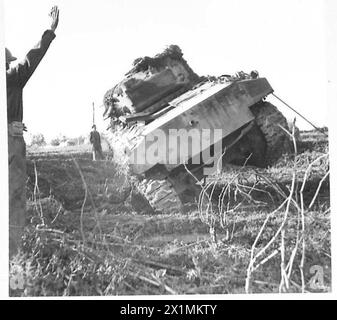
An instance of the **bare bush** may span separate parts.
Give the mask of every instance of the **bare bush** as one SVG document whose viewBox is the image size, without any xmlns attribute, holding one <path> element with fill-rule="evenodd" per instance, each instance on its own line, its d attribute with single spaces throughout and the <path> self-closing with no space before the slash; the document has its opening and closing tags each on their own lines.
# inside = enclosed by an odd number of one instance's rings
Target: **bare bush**
<svg viewBox="0 0 337 320">
<path fill-rule="evenodd" d="M 323 183 L 329 175 L 329 158 L 327 153 L 319 154 L 313 159 L 304 163 L 302 157 L 297 152 L 298 133 L 294 122 L 291 133 L 284 129 L 290 137 L 293 144 L 294 156 L 291 162 L 293 166 L 291 170 L 291 182 L 286 191 L 267 175 L 268 171 L 275 175 L 277 168 L 271 168 L 263 172 L 255 168 L 239 167 L 234 169 L 230 166 L 225 169 L 226 180 L 225 185 L 219 171 L 207 179 L 207 183 L 203 185 L 199 198 L 198 207 L 200 218 L 209 228 L 210 235 L 214 244 L 218 243 L 216 228 L 225 230 L 226 236 L 224 240 L 228 241 L 233 237 L 235 226 L 235 214 L 243 205 L 246 209 L 250 205 L 256 209 L 269 203 L 256 199 L 256 195 L 263 193 L 273 201 L 281 203 L 267 214 L 264 221 L 257 234 L 250 251 L 250 259 L 248 264 L 245 285 L 245 293 L 252 293 L 251 286 L 254 273 L 272 259 L 280 261 L 280 282 L 278 286 L 279 292 L 289 292 L 291 286 L 305 292 L 305 286 L 304 271 L 306 251 L 306 240 L 305 217 L 316 202 L 318 194 Z M 313 168 L 318 165 L 321 170 L 325 170 L 311 199 L 305 205 L 304 192 L 309 176 L 314 173 Z M 280 224 L 271 236 L 267 224 L 276 217 L 281 218 Z M 299 286 L 292 278 L 296 264 L 300 273 L 301 283 Z M 293 221 L 296 221 L 296 233 L 290 233 L 288 229 Z M 231 220 L 232 230 L 229 230 L 229 221 Z M 267 190 L 273 190 L 273 195 Z M 268 239 L 266 244 L 262 239 Z M 221 185 L 221 192 L 217 191 Z"/>
<path fill-rule="evenodd" d="M 33 135 L 31 141 L 30 146 L 32 146 L 41 147 L 46 145 L 46 143 L 44 135 L 40 133 Z"/>
</svg>

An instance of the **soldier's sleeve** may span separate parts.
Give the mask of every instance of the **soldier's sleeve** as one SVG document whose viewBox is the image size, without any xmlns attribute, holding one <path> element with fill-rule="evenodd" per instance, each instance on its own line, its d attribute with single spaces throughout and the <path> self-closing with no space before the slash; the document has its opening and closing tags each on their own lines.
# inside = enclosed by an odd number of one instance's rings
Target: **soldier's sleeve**
<svg viewBox="0 0 337 320">
<path fill-rule="evenodd" d="M 43 34 L 41 39 L 35 47 L 29 51 L 24 60 L 20 63 L 14 68 L 16 81 L 20 84 L 23 88 L 37 67 L 47 51 L 51 43 L 55 37 L 55 33 L 51 30 L 46 30 Z"/>
</svg>

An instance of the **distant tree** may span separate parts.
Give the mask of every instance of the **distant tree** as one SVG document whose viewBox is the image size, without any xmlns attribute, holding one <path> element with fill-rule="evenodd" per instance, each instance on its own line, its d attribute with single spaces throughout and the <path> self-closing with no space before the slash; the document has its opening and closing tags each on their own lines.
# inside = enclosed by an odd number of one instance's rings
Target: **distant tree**
<svg viewBox="0 0 337 320">
<path fill-rule="evenodd" d="M 60 142 L 61 143 L 65 142 L 69 139 L 64 135 L 60 134 L 58 137 L 58 138 Z"/>
<path fill-rule="evenodd" d="M 59 146 L 61 142 L 59 138 L 55 138 L 51 140 L 50 143 L 52 146 Z"/>
<path fill-rule="evenodd" d="M 78 144 L 78 140 L 75 138 L 71 139 L 68 139 L 67 142 L 67 146 L 74 146 Z"/>
<path fill-rule="evenodd" d="M 43 134 L 39 133 L 32 136 L 31 144 L 29 145 L 34 146 L 39 146 L 37 147 L 45 146 L 46 144 L 45 138 Z"/>
</svg>

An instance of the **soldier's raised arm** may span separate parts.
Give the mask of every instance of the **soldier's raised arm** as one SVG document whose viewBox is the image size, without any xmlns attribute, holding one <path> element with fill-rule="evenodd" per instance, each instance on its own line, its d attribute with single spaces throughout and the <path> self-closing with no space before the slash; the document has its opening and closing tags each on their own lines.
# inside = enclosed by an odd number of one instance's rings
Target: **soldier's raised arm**
<svg viewBox="0 0 337 320">
<path fill-rule="evenodd" d="M 51 9 L 50 15 L 51 19 L 51 24 L 50 29 L 46 30 L 43 34 L 41 39 L 34 48 L 29 51 L 26 56 L 24 60 L 15 67 L 11 69 L 8 73 L 7 80 L 10 84 L 12 82 L 18 84 L 23 88 L 37 67 L 47 51 L 51 43 L 55 37 L 55 31 L 58 25 L 59 19 L 59 10 L 57 6 L 56 6 Z"/>
</svg>

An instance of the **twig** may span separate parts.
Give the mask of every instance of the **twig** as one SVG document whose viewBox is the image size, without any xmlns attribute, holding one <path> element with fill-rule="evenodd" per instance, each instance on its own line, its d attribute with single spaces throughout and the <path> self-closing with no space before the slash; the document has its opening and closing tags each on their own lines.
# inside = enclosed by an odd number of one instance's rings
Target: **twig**
<svg viewBox="0 0 337 320">
<path fill-rule="evenodd" d="M 84 231 L 84 225 L 83 221 L 84 213 L 84 208 L 87 200 L 87 196 L 88 192 L 86 186 L 85 188 L 85 193 L 83 202 L 81 207 L 80 222 L 80 230 L 83 242 L 85 245 L 86 241 Z"/>
<path fill-rule="evenodd" d="M 71 155 L 72 159 L 75 164 L 75 165 L 79 172 L 84 188 L 87 195 L 88 195 L 94 210 L 96 221 L 96 225 L 99 231 L 100 237 L 101 239 L 102 237 L 102 232 L 98 215 L 96 207 L 94 203 L 92 195 L 88 187 L 86 182 L 82 171 L 78 163 L 75 158 Z M 82 205 L 82 209 L 84 209 L 84 205 Z M 84 201 L 83 203 L 85 203 Z M 85 199 L 86 201 L 86 198 Z"/>
<path fill-rule="evenodd" d="M 302 293 L 304 293 L 305 289 L 304 269 L 305 257 L 305 253 L 306 247 L 304 233 L 305 235 L 305 217 L 304 210 L 305 212 L 304 205 L 304 200 L 303 193 L 304 189 L 308 176 L 309 173 L 311 169 L 314 164 L 315 163 L 328 156 L 329 155 L 325 154 L 316 159 L 312 162 L 311 162 L 305 172 L 301 189 L 300 190 L 300 203 L 302 230 L 303 239 L 302 240 L 302 254 L 300 263 L 299 267 L 301 275 L 301 285 Z"/>
<path fill-rule="evenodd" d="M 164 269 L 173 271 L 174 273 L 185 274 L 185 272 L 180 268 L 178 268 L 165 264 L 155 261 L 149 260 L 146 261 L 138 259 L 133 258 L 131 259 L 135 262 L 154 267 L 156 267 L 159 269 Z"/>
<path fill-rule="evenodd" d="M 54 223 L 58 217 L 61 211 L 62 211 L 62 207 L 60 204 L 60 206 L 57 213 L 51 222 L 51 224 L 55 224 Z"/>
<path fill-rule="evenodd" d="M 289 287 L 287 275 L 285 267 L 285 245 L 284 241 L 285 235 L 285 231 L 286 230 L 282 229 L 281 234 L 281 245 L 280 249 L 281 257 L 281 262 L 280 266 L 281 274 L 281 279 L 279 287 L 279 292 L 281 293 L 283 290 L 286 291 L 290 288 Z"/>
<path fill-rule="evenodd" d="M 316 200 L 316 199 L 318 195 L 323 182 L 324 182 L 324 181 L 328 176 L 330 173 L 330 171 L 328 171 L 325 175 L 320 181 L 314 196 L 308 208 L 308 209 L 312 209 L 311 208 Z"/>
<path fill-rule="evenodd" d="M 279 249 L 274 250 L 270 255 L 269 255 L 264 259 L 256 266 L 251 270 L 254 271 L 258 269 L 259 267 L 263 265 L 271 259 L 276 255 L 279 253 Z"/>
<path fill-rule="evenodd" d="M 294 202 L 293 197 L 296 181 L 297 164 L 295 160 L 294 165 L 292 178 L 292 182 L 289 194 L 282 204 L 275 210 L 272 213 L 268 214 L 253 244 L 251 251 L 251 255 L 249 264 L 247 270 L 247 274 L 246 278 L 245 289 L 246 293 L 250 293 L 251 273 L 257 269 L 254 265 L 256 261 L 261 255 L 265 253 L 270 246 L 275 242 L 279 234 L 281 234 L 281 246 L 280 244 L 281 262 L 280 268 L 281 270 L 281 281 L 279 285 L 279 292 L 285 289 L 288 290 L 289 288 L 289 280 L 288 275 L 286 271 L 287 270 L 285 262 L 285 245 L 284 241 L 285 237 L 285 230 L 284 228 L 288 218 L 290 206 L 290 204 Z M 255 248 L 257 243 L 260 238 L 265 227 L 270 218 L 273 214 L 281 209 L 286 203 L 286 206 L 282 222 L 280 226 L 274 235 L 264 247 L 254 256 Z M 272 254 L 267 257 L 268 260 L 276 255 L 276 250 Z M 293 129 L 292 139 L 295 140 L 294 133 Z M 286 132 L 290 133 L 289 132 L 283 128 Z M 279 193 L 282 195 L 283 191 Z M 295 152 L 297 150 L 295 146 Z M 298 204 L 296 207 L 299 208 Z M 258 266 L 262 264 L 260 263 Z"/>
<path fill-rule="evenodd" d="M 305 290 L 303 290 L 301 286 L 294 281 L 292 280 L 290 280 L 291 284 L 295 286 L 296 288 L 301 290 L 303 294 L 304 293 L 311 293 L 309 291 Z"/>
<path fill-rule="evenodd" d="M 177 295 L 177 292 L 172 289 L 165 284 L 163 283 L 158 282 L 158 280 L 156 279 L 157 281 L 153 280 L 141 275 L 131 272 L 129 274 L 134 277 L 151 284 L 157 287 L 164 287 L 165 290 L 171 294 L 176 295 Z"/>
<path fill-rule="evenodd" d="M 33 162 L 34 164 L 34 173 L 35 177 L 34 190 L 34 203 L 36 210 L 38 213 L 43 225 L 45 225 L 44 217 L 40 197 L 40 193 L 38 185 L 38 177 L 36 165 L 35 159 Z M 37 207 L 39 204 L 39 210 L 38 207 Z"/>
</svg>

